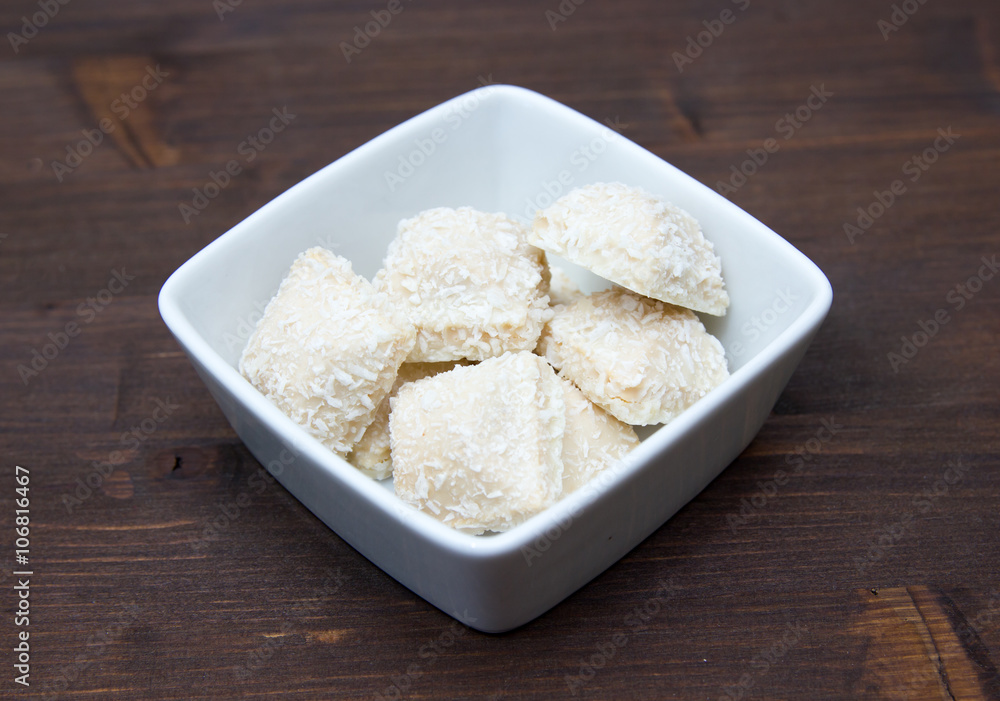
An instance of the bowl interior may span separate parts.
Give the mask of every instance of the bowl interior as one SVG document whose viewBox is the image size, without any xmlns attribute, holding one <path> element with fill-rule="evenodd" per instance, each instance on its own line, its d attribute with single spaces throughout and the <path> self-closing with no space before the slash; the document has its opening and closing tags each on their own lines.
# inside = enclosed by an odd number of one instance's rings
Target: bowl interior
<svg viewBox="0 0 1000 701">
<path fill-rule="evenodd" d="M 709 330 L 722 340 L 733 374 L 760 357 L 763 362 L 794 325 L 804 326 L 803 317 L 826 314 L 829 285 L 811 262 L 768 228 L 708 188 L 604 125 L 531 91 L 510 86 L 487 86 L 450 100 L 381 135 L 301 182 L 240 223 L 185 264 L 164 288 L 172 314 L 184 319 L 185 331 L 198 342 L 186 346 L 204 354 L 203 364 L 210 369 L 218 359 L 235 370 L 244 344 L 295 256 L 311 246 L 321 245 L 349 259 L 358 273 L 370 278 L 376 273 L 399 220 L 431 207 L 468 205 L 485 211 L 500 211 L 529 222 L 536 208 L 543 208 L 572 188 L 594 182 L 617 181 L 646 188 L 694 214 L 721 257 L 731 306 L 725 318 L 701 315 Z M 569 265 L 566 269 L 586 291 L 606 286 L 602 279 Z M 222 384 L 244 382 L 232 375 Z"/>
</svg>

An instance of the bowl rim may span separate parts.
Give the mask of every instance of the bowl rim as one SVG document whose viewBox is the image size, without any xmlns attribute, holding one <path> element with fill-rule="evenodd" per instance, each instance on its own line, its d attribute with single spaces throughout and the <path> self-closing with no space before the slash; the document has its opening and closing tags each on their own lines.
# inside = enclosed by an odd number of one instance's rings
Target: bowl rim
<svg viewBox="0 0 1000 701">
<path fill-rule="evenodd" d="M 466 558 L 481 559 L 509 556 L 540 540 L 550 528 L 580 517 L 600 500 L 602 494 L 626 482 L 630 477 L 652 465 L 651 459 L 730 400 L 819 327 L 832 305 L 832 286 L 817 265 L 780 235 L 711 188 L 624 136 L 625 144 L 639 150 L 644 158 L 654 158 L 705 190 L 714 204 L 769 238 L 800 266 L 797 271 L 813 298 L 785 328 L 718 386 L 668 424 L 660 426 L 614 468 L 610 482 L 599 489 L 588 489 L 586 485 L 508 531 L 477 536 L 456 530 L 407 504 L 326 447 L 272 404 L 211 346 L 181 309 L 181 298 L 220 250 L 232 245 L 265 214 L 279 207 L 296 192 L 312 187 L 329 171 L 344 169 L 396 139 L 402 133 L 420 132 L 470 95 L 482 100 L 485 93 L 559 114 L 563 118 L 586 121 L 587 127 L 606 127 L 558 101 L 517 85 L 491 84 L 458 95 L 408 119 L 345 154 L 287 189 L 202 248 L 170 275 L 160 290 L 157 303 L 163 320 L 187 354 L 255 418 L 323 470 L 332 479 L 338 480 L 355 494 L 363 496 L 388 517 L 439 547 Z"/>
</svg>

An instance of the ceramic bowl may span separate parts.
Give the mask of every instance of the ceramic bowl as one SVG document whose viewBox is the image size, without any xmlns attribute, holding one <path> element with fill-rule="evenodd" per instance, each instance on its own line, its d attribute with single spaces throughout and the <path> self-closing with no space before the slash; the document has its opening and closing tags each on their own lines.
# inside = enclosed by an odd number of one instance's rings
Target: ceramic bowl
<svg viewBox="0 0 1000 701">
<path fill-rule="evenodd" d="M 830 307 L 833 293 L 822 271 L 788 242 L 723 197 L 601 123 L 537 93 L 513 86 L 489 85 L 449 100 L 391 129 L 300 182 L 197 253 L 169 278 L 158 297 L 161 315 L 241 439 L 273 476 L 352 547 L 416 594 L 471 627 L 490 632 L 509 630 L 542 614 L 617 561 L 671 517 L 734 460 L 758 432 Z M 297 254 L 319 244 L 351 260 L 355 271 L 370 278 L 378 269 L 399 220 L 436 206 L 467 206 L 526 219 L 575 186 L 618 180 L 654 192 L 695 215 L 720 256 L 731 305 L 725 318 L 702 317 L 727 350 L 731 377 L 668 425 L 642 430 L 643 443 L 601 478 L 508 532 L 479 536 L 462 534 L 407 506 L 393 494 L 391 482 L 373 481 L 324 447 L 284 415 L 238 373 L 237 362 L 246 339 Z M 574 270 L 578 282 L 590 290 L 604 283 Z"/>
</svg>

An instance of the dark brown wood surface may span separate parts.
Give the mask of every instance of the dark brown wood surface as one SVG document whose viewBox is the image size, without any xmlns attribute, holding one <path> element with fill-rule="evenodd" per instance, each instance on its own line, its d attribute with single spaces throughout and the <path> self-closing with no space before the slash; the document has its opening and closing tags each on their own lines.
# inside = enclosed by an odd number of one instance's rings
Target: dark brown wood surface
<svg viewBox="0 0 1000 701">
<path fill-rule="evenodd" d="M 394 2 L 147 0 L 127 3 L 6 0 L 0 9 L 0 79 L 0 390 L 1 696 L 98 699 L 291 698 L 555 699 L 1000 699 L 1000 303 L 1000 276 L 983 265 L 1000 255 L 1000 8 L 994 0 L 848 1 L 790 0 L 489 2 L 401 1 L 399 13 L 348 63 L 341 45 Z M 155 297 L 168 275 L 203 246 L 301 179 L 394 125 L 481 82 L 523 84 L 601 120 L 618 119 L 625 135 L 714 188 L 770 137 L 781 147 L 728 197 L 788 239 L 827 272 L 836 297 L 828 319 L 756 440 L 716 481 L 630 554 L 547 614 L 510 634 L 488 635 L 465 629 L 388 577 L 338 538 L 281 487 L 254 480 L 260 466 L 237 439 L 158 316 Z M 188 225 L 177 210 L 278 107 L 297 115 L 293 122 Z M 16 626 L 15 493 L 15 465 L 30 470 L 30 627 Z M 861 234 L 843 230 L 898 179 L 906 190 Z M 17 633 L 30 630 L 30 690 L 14 682 Z M 73 168 L 61 164 L 102 121 L 114 128 Z M 707 27 L 718 32 L 691 62 L 677 59 Z M 815 91 L 807 121 L 780 123 Z M 769 480 L 800 458 L 803 468 L 780 487 Z M 36 375 L 25 375 L 35 353 L 55 351 Z"/>
</svg>

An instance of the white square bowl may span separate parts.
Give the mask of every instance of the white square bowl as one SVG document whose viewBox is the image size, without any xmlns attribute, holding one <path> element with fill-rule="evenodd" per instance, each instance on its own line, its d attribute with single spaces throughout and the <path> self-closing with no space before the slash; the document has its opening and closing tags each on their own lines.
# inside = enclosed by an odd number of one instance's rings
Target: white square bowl
<svg viewBox="0 0 1000 701">
<path fill-rule="evenodd" d="M 445 102 L 386 132 L 294 186 L 196 254 L 166 281 L 159 296 L 160 313 L 241 439 L 272 475 L 336 533 L 381 569 L 427 601 L 470 626 L 486 632 L 508 631 L 542 614 L 624 556 L 704 488 L 744 449 L 760 428 L 831 306 L 832 290 L 821 270 L 782 238 L 718 194 L 607 127 L 537 93 L 513 86 L 487 86 Z M 644 187 L 694 214 L 720 255 L 732 304 L 725 318 L 702 317 L 727 350 L 732 376 L 670 424 L 643 432 L 644 441 L 612 472 L 508 532 L 480 537 L 459 533 L 408 506 L 392 494 L 391 481 L 376 483 L 333 454 L 283 414 L 241 376 L 236 367 L 244 342 L 296 255 L 313 245 L 323 245 L 352 261 L 355 271 L 370 278 L 379 268 L 398 221 L 432 207 L 466 205 L 526 218 L 572 187 L 603 181 L 617 181 Z M 592 289 L 593 280 L 577 280 Z"/>
</svg>

